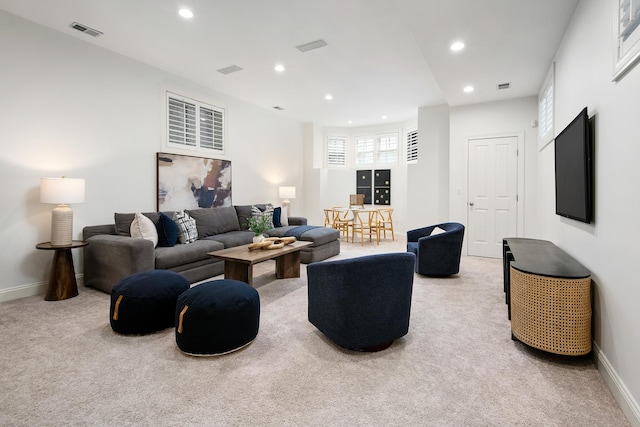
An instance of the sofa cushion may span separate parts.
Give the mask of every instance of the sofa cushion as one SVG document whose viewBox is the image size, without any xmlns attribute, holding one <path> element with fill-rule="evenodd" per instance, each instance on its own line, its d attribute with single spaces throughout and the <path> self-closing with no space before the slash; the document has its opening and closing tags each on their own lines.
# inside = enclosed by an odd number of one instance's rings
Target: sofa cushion
<svg viewBox="0 0 640 427">
<path fill-rule="evenodd" d="M 227 248 L 248 244 L 252 243 L 255 234 L 250 231 L 230 231 L 232 232 L 223 233 L 212 236 L 207 237 L 203 240 L 212 240 L 220 242 Z"/>
<path fill-rule="evenodd" d="M 233 206 L 227 207 L 205 208 L 189 210 L 187 211 L 191 217 L 195 219 L 198 232 L 198 238 L 202 238 L 231 231 L 235 231 L 240 230 L 240 228 L 236 211 Z"/>
<path fill-rule="evenodd" d="M 177 224 L 170 217 L 163 213 L 160 213 L 159 218 L 158 224 L 156 224 L 157 229 L 158 233 L 158 245 L 165 247 L 172 247 L 177 243 L 179 235 L 179 230 Z"/>
<path fill-rule="evenodd" d="M 192 243 L 196 241 L 198 237 L 198 234 L 196 225 L 196 221 L 192 218 L 189 215 L 185 210 L 181 212 L 176 212 L 173 217 L 173 219 L 176 223 L 178 227 L 179 231 L 179 239 L 180 243 L 185 244 Z"/>
<path fill-rule="evenodd" d="M 130 226 L 130 233 L 131 237 L 136 238 L 141 238 L 152 241 L 154 245 L 154 247 L 158 245 L 158 235 L 156 227 L 152 220 L 140 213 L 136 213 L 132 222 Z"/>
<path fill-rule="evenodd" d="M 273 213 L 273 224 L 275 228 L 282 227 L 283 224 L 281 223 L 282 209 L 281 207 L 275 207 Z"/>
<path fill-rule="evenodd" d="M 248 218 L 251 217 L 252 207 L 254 206 L 258 207 L 261 211 L 265 211 L 266 205 L 264 204 L 255 204 L 253 205 L 238 205 L 234 206 L 236 211 L 239 223 L 240 230 L 249 230 L 248 222 Z"/>
<path fill-rule="evenodd" d="M 130 227 L 135 217 L 135 213 L 115 213 L 114 215 L 116 234 L 124 236 L 130 236 Z M 153 224 L 157 224 L 159 217 L 159 212 L 143 212 L 142 214 L 152 220 Z"/>
<path fill-rule="evenodd" d="M 187 245 L 176 245 L 173 247 L 157 247 L 155 250 L 155 269 L 170 269 L 198 261 L 208 260 L 212 260 L 211 256 L 207 255 L 208 252 L 224 249 L 224 245 L 217 241 L 205 239 L 196 241 Z"/>
<path fill-rule="evenodd" d="M 309 229 L 300 235 L 299 240 L 313 242 L 312 248 L 313 247 L 319 246 L 339 239 L 340 233 L 337 229 L 317 226 Z M 293 231 L 301 226 L 282 226 L 284 227 L 275 228 L 267 231 L 268 237 L 284 237 L 294 235 L 289 232 Z"/>
</svg>

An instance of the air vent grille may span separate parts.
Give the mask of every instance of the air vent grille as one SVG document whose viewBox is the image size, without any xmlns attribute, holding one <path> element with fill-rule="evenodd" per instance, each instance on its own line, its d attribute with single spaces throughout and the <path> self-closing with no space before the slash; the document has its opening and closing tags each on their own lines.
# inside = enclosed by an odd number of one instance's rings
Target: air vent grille
<svg viewBox="0 0 640 427">
<path fill-rule="evenodd" d="M 306 52 L 312 50 L 327 46 L 327 44 L 324 40 L 320 39 L 319 40 L 313 41 L 302 45 L 296 46 L 296 50 L 297 49 L 302 52 Z"/>
<path fill-rule="evenodd" d="M 102 35 L 104 33 L 84 25 L 77 22 L 73 22 L 68 26 L 70 27 L 93 37 L 98 37 Z"/>
<path fill-rule="evenodd" d="M 236 65 L 233 65 L 226 67 L 216 70 L 219 72 L 226 75 L 227 74 L 233 73 L 242 70 L 242 68 Z"/>
<path fill-rule="evenodd" d="M 510 87 L 510 82 L 505 82 L 507 83 L 501 83 L 497 84 L 497 90 L 502 90 L 509 89 Z"/>
</svg>

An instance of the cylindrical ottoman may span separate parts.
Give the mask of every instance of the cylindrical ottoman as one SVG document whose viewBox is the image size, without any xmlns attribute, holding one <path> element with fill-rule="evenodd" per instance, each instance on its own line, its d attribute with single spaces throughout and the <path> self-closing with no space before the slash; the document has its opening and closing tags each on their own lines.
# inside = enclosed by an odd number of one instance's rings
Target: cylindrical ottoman
<svg viewBox="0 0 640 427">
<path fill-rule="evenodd" d="M 152 333 L 174 326 L 175 318 L 175 306 L 179 295 L 190 288 L 190 283 L 185 277 L 178 273 L 166 270 L 151 270 L 128 276 L 113 287 L 111 294 L 110 321 L 112 329 L 117 333 L 129 335 L 140 335 Z"/>
<path fill-rule="evenodd" d="M 191 355 L 220 355 L 237 350 L 252 342 L 257 335 L 259 327 L 260 306 L 259 295 L 257 291 L 246 283 L 235 280 L 214 280 L 197 285 L 180 295 L 175 307 L 176 341 L 179 350 Z"/>
</svg>

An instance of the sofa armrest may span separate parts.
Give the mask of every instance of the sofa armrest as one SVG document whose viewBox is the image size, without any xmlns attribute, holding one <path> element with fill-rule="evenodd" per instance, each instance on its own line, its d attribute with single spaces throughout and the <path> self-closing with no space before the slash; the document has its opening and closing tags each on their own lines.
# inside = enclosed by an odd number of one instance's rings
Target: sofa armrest
<svg viewBox="0 0 640 427">
<path fill-rule="evenodd" d="M 129 275 L 143 271 L 155 269 L 155 250 L 153 242 L 148 240 L 123 236 L 100 234 L 87 238 L 89 244 L 84 251 L 84 285 L 110 293 L 113 286 Z"/>
<path fill-rule="evenodd" d="M 307 218 L 303 217 L 289 217 L 288 220 L 289 225 L 294 226 L 308 225 L 307 224 Z"/>
</svg>

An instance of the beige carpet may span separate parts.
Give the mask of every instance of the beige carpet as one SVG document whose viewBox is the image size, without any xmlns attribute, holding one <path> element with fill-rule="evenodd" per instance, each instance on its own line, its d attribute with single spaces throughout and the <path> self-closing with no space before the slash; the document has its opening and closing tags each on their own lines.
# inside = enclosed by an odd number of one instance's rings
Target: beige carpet
<svg viewBox="0 0 640 427">
<path fill-rule="evenodd" d="M 130 425 L 183 426 L 187 425 L 288 426 L 619 426 L 629 425 L 590 359 L 548 355 L 512 341 L 502 287 L 501 260 L 463 257 L 459 276 L 446 279 L 415 277 L 410 329 L 408 335 L 380 353 L 354 353 L 334 346 L 306 320 L 306 272 L 303 266 L 300 279 L 275 280 L 273 261 L 257 265 L 255 285 L 261 297 L 260 331 L 255 341 L 241 351 L 217 358 L 198 358 L 185 356 L 176 348 L 173 329 L 140 338 L 113 334 L 108 323 L 109 295 L 82 286 L 78 297 L 58 302 L 45 302 L 38 296 L 0 304 L 0 375 L 2 386 L 0 398 L 0 426 L 68 425 Z M 343 244 L 339 259 L 377 252 L 404 251 L 404 241 L 384 241 L 379 245 Z"/>
</svg>

